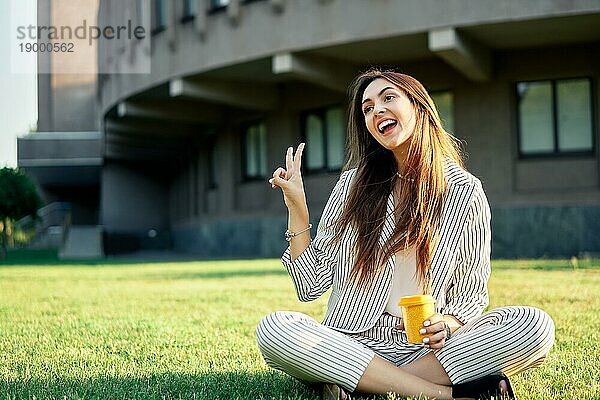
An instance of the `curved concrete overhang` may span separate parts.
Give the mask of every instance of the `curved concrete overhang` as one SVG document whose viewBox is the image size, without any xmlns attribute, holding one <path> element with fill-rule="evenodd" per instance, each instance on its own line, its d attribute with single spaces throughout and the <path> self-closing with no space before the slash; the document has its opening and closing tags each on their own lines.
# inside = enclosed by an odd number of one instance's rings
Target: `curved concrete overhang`
<svg viewBox="0 0 600 400">
<path fill-rule="evenodd" d="M 102 150 L 102 137 L 100 132 L 35 132 L 17 140 L 18 160 L 18 166 L 35 179 L 38 184 L 45 187 L 97 186 L 100 182 L 100 173 L 103 165 Z"/>
<path fill-rule="evenodd" d="M 181 77 L 246 81 L 270 85 L 282 79 L 274 68 L 273 57 L 282 54 L 308 58 L 317 64 L 335 63 L 340 61 L 361 65 L 368 63 L 400 62 L 438 56 L 445 46 L 454 46 L 458 53 L 461 47 L 471 47 L 482 51 L 515 47 L 537 46 L 549 43 L 599 40 L 600 3 L 593 1 L 514 2 L 509 0 L 481 2 L 474 8 L 470 2 L 408 1 L 381 2 L 374 8 L 369 2 L 360 0 L 339 1 L 307 1 L 303 2 L 259 1 L 237 5 L 237 15 L 233 19 L 230 13 L 218 12 L 205 16 L 203 25 L 180 22 L 177 2 L 169 2 L 171 8 L 167 29 L 153 36 L 152 74 L 114 76 L 103 82 L 103 109 L 105 113 L 117 106 L 119 102 Z M 449 29 L 464 37 L 465 46 L 458 40 L 442 43 L 440 49 L 430 47 L 430 35 Z"/>
<path fill-rule="evenodd" d="M 278 86 L 282 82 L 301 81 L 343 93 L 352 77 L 366 65 L 415 63 L 430 59 L 442 60 L 470 81 L 486 81 L 493 77 L 493 52 L 539 46 L 600 41 L 600 3 L 592 1 L 513 2 L 509 0 L 480 2 L 474 8 L 470 2 L 444 2 L 425 0 L 380 2 L 374 7 L 364 0 L 326 1 L 259 1 L 248 3 L 232 0 L 228 10 L 200 16 L 192 23 L 182 23 L 179 19 L 181 2 L 169 2 L 167 28 L 152 36 L 151 74 L 103 76 L 99 83 L 108 149 L 112 146 L 135 146 L 140 150 L 145 143 L 156 149 L 159 144 L 164 151 L 173 139 L 197 135 L 200 128 L 223 124 L 223 107 L 264 112 L 275 109 L 280 102 Z M 131 59 L 120 55 L 99 62 Z M 136 130 L 144 135 L 136 140 Z M 181 149 L 173 148 L 170 154 L 175 154 Z"/>
</svg>

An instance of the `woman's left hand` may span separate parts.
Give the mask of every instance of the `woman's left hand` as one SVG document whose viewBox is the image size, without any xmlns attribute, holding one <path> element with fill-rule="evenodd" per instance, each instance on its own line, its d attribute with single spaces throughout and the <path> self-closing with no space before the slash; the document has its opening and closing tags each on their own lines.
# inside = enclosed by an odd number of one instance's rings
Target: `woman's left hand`
<svg viewBox="0 0 600 400">
<path fill-rule="evenodd" d="M 423 327 L 420 331 L 421 334 L 432 335 L 423 339 L 423 343 L 428 347 L 434 349 L 439 349 L 443 347 L 447 339 L 447 324 L 444 318 L 440 313 L 436 313 L 423 323 Z"/>
</svg>

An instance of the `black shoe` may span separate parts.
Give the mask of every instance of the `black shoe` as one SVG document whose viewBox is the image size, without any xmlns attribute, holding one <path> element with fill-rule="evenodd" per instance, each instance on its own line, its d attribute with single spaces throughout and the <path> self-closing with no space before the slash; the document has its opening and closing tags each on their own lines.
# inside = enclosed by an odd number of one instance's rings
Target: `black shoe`
<svg viewBox="0 0 600 400">
<path fill-rule="evenodd" d="M 470 398 L 486 400 L 493 398 L 500 400 L 508 399 L 515 400 L 515 396 L 509 380 L 507 376 L 503 374 L 493 374 L 482 377 L 476 380 L 453 385 L 452 390 L 452 394 L 453 398 Z M 502 393 L 499 385 L 502 380 L 506 381 L 507 393 Z M 508 395 L 508 397 L 501 397 Z"/>
</svg>

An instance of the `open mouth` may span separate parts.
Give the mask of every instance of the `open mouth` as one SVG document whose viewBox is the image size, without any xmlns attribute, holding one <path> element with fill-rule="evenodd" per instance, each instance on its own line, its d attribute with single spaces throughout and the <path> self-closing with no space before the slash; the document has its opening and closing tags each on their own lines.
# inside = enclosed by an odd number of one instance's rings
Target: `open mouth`
<svg viewBox="0 0 600 400">
<path fill-rule="evenodd" d="M 391 119 L 387 119 L 379 123 L 378 127 L 378 131 L 384 135 L 390 132 L 399 123 L 395 120 Z"/>
</svg>

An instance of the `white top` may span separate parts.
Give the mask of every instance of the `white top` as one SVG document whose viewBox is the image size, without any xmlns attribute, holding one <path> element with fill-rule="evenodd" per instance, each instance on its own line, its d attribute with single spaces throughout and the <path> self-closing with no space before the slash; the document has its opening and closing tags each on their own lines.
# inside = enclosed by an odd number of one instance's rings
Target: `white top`
<svg viewBox="0 0 600 400">
<path fill-rule="evenodd" d="M 392 285 L 385 311 L 397 317 L 402 317 L 401 310 L 398 306 L 399 299 L 404 296 L 408 296 L 420 294 L 418 283 L 416 277 L 416 250 L 414 246 L 396 253 L 395 258 L 395 262 Z"/>
</svg>

